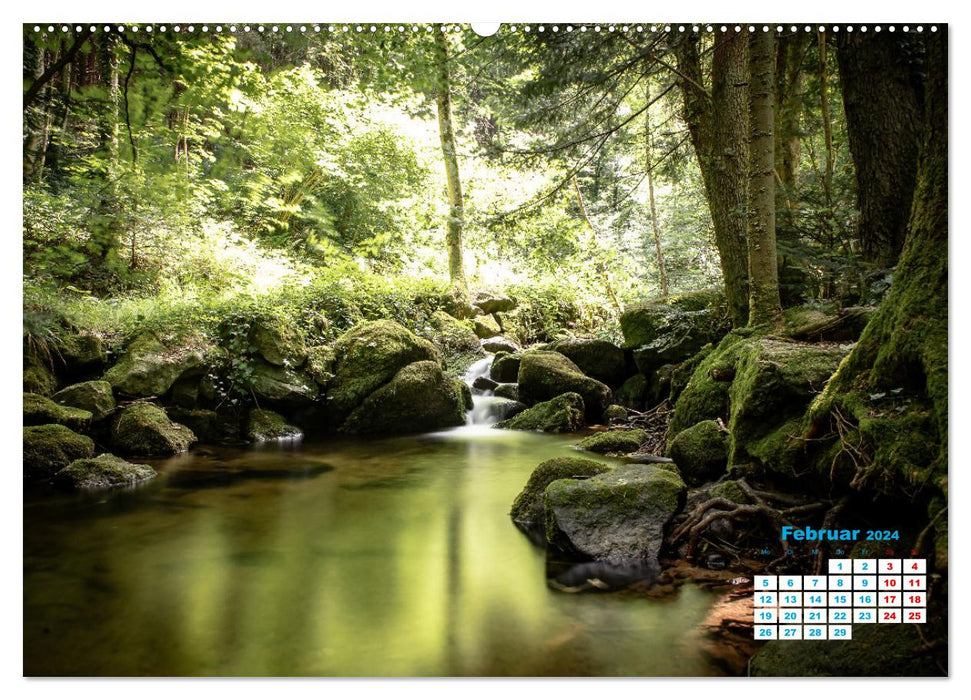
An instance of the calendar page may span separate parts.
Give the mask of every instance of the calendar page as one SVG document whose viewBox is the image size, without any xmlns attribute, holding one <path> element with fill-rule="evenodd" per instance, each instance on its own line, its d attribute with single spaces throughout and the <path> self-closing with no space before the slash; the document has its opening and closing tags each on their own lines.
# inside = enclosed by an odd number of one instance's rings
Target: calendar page
<svg viewBox="0 0 971 700">
<path fill-rule="evenodd" d="M 945 22 L 653 22 L 646 4 L 619 22 L 327 22 L 325 6 L 293 22 L 195 21 L 27 21 L 22 28 L 23 668 L 25 677 L 947 677 L 949 673 L 948 230 L 948 26 Z M 716 20 L 685 9 L 683 20 Z"/>
</svg>

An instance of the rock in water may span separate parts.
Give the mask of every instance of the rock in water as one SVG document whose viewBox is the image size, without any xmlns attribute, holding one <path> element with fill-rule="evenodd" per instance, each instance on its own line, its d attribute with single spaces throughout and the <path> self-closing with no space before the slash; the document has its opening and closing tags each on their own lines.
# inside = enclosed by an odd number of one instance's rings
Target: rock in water
<svg viewBox="0 0 971 700">
<path fill-rule="evenodd" d="M 368 396 L 359 407 L 354 410 L 340 428 L 341 432 L 358 435 L 384 435 L 423 432 L 465 424 L 465 398 L 456 386 L 456 382 L 445 376 L 437 361 L 420 361 L 408 365 L 398 372 L 389 383 L 381 387 Z"/>
<path fill-rule="evenodd" d="M 608 386 L 583 374 L 581 370 L 570 360 L 560 353 L 549 351 L 529 351 L 524 353 L 518 376 L 519 390 L 521 399 L 526 405 L 549 400 L 566 392 L 575 392 L 583 398 L 587 422 L 594 423 L 600 420 L 606 407 L 610 404 L 611 392 Z"/>
<path fill-rule="evenodd" d="M 725 473 L 728 461 L 729 449 L 729 435 L 716 421 L 707 419 L 679 433 L 671 442 L 668 452 L 687 483 L 696 486 L 719 477 Z"/>
<path fill-rule="evenodd" d="M 490 370 L 490 377 L 497 382 L 502 383 L 516 383 L 522 358 L 522 353 L 517 353 L 497 352 Z"/>
<path fill-rule="evenodd" d="M 401 369 L 412 363 L 423 361 L 439 361 L 439 355 L 432 343 L 418 337 L 402 326 L 392 321 L 381 320 L 359 324 L 339 338 L 334 345 L 333 377 L 328 394 L 328 412 L 335 424 L 340 424 L 372 393 L 393 379 Z"/>
<path fill-rule="evenodd" d="M 86 428 L 92 419 L 92 412 L 85 410 L 61 405 L 45 397 L 36 394 L 24 393 L 23 398 L 23 419 L 24 425 L 40 425 L 58 423 L 75 430 L 82 430 Z"/>
<path fill-rule="evenodd" d="M 88 381 L 69 386 L 56 393 L 52 398 L 57 403 L 91 412 L 93 421 L 97 421 L 103 419 L 113 411 L 116 404 L 112 392 L 111 385 L 105 381 Z"/>
<path fill-rule="evenodd" d="M 513 502 L 510 514 L 516 524 L 527 529 L 542 528 L 545 522 L 543 496 L 546 487 L 554 481 L 562 479 L 575 479 L 581 477 L 589 477 L 609 471 L 612 467 L 603 463 L 576 457 L 563 457 L 544 461 L 533 470 L 524 488 Z"/>
<path fill-rule="evenodd" d="M 500 383 L 495 386 L 493 390 L 494 395 L 498 397 L 505 398 L 515 401 L 519 401 L 519 396 L 518 385 L 514 383 Z"/>
<path fill-rule="evenodd" d="M 133 464 L 111 454 L 103 454 L 95 458 L 76 460 L 53 476 L 53 482 L 57 487 L 69 490 L 99 490 L 130 486 L 156 477 L 157 473 L 152 467 L 142 464 Z"/>
<path fill-rule="evenodd" d="M 76 459 L 94 456 L 94 443 L 89 437 L 78 434 L 63 425 L 53 424 L 23 428 L 23 474 L 25 479 L 35 480 L 49 478 Z"/>
<path fill-rule="evenodd" d="M 204 356 L 200 350 L 189 348 L 167 348 L 151 333 L 142 333 L 133 340 L 120 360 L 106 372 L 104 379 L 108 381 L 114 389 L 126 395 L 139 397 L 160 396 L 166 393 L 181 375 L 201 368 L 204 363 Z"/>
<path fill-rule="evenodd" d="M 250 388 L 257 397 L 268 401 L 291 406 L 307 405 L 313 403 L 318 395 L 317 387 L 313 379 L 305 372 L 272 365 L 258 360 L 253 364 L 253 372 L 249 380 Z"/>
<path fill-rule="evenodd" d="M 631 464 L 617 467 L 609 472 L 584 480 L 565 479 L 552 482 L 544 492 L 547 542 L 559 549 L 573 551 L 595 560 L 621 565 L 643 562 L 656 566 L 666 524 L 683 506 L 686 486 L 677 473 L 654 466 Z"/>
<path fill-rule="evenodd" d="M 194 433 L 185 426 L 171 421 L 163 410 L 151 404 L 137 403 L 124 409 L 112 429 L 112 444 L 124 453 L 144 457 L 173 455 L 187 450 L 189 446 L 197 441 Z"/>
<path fill-rule="evenodd" d="M 568 358 L 586 375 L 611 386 L 619 386 L 628 375 L 624 351 L 619 347 L 609 342 L 592 338 L 574 338 L 555 341 L 549 345 L 549 349 L 560 353 Z"/>
<path fill-rule="evenodd" d="M 288 424 L 283 416 L 273 411 L 262 409 L 252 409 L 249 414 L 247 424 L 247 435 L 252 441 L 260 442 L 285 438 L 292 438 L 301 436 L 302 432 L 294 426 Z"/>
<path fill-rule="evenodd" d="M 549 401 L 539 403 L 519 413 L 513 417 L 495 424 L 495 428 L 506 429 L 539 431 L 555 433 L 570 433 L 580 431 L 584 426 L 584 403 L 582 397 L 578 394 L 570 392 L 554 398 Z"/>
<path fill-rule="evenodd" d="M 635 452 L 649 437 L 645 430 L 638 429 L 632 430 L 614 430 L 599 432 L 589 436 L 578 443 L 578 447 L 585 450 L 602 454 L 613 453 L 628 453 Z"/>
</svg>

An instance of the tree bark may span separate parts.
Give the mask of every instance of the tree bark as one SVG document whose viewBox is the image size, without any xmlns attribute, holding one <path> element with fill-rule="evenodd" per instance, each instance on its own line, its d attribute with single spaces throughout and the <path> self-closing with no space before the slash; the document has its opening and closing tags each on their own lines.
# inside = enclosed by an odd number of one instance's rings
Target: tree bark
<svg viewBox="0 0 971 700">
<path fill-rule="evenodd" d="M 819 32 L 818 37 L 819 76 L 821 115 L 824 139 L 824 175 L 823 180 L 824 202 L 828 215 L 824 220 L 824 226 L 829 230 L 832 211 L 832 195 L 834 168 L 834 157 L 831 121 L 828 94 L 827 39 L 825 33 Z"/>
<path fill-rule="evenodd" d="M 850 150 L 856 170 L 860 217 L 858 235 L 863 259 L 882 267 L 895 265 L 903 245 L 914 192 L 922 127 L 922 44 L 918 36 L 854 32 L 840 33 L 837 43 L 837 54 Z"/>
<path fill-rule="evenodd" d="M 39 105 L 35 104 L 24 112 L 24 126 L 25 130 L 23 160 L 23 182 L 40 183 L 42 174 L 47 137 L 49 116 L 46 101 Z M 30 37 L 26 35 L 24 45 L 24 78 L 38 81 L 45 71 L 45 50 L 34 44 Z"/>
<path fill-rule="evenodd" d="M 804 97 L 803 60 L 808 39 L 805 33 L 799 32 L 777 41 L 775 94 L 776 112 L 775 167 L 782 185 L 785 189 L 788 201 L 795 199 L 796 180 L 801 153 L 800 126 Z"/>
<path fill-rule="evenodd" d="M 653 169 L 653 136 L 650 118 L 650 87 L 648 82 L 645 92 L 645 99 L 647 107 L 645 111 L 645 129 L 646 143 L 645 162 L 651 220 L 655 250 L 658 263 L 659 273 L 662 295 L 662 299 L 667 299 L 669 292 L 665 262 L 661 241 L 659 224 L 655 200 Z"/>
<path fill-rule="evenodd" d="M 450 208 L 446 232 L 446 242 L 448 253 L 450 280 L 454 291 L 467 303 L 469 294 L 464 268 L 463 255 L 464 209 L 452 114 L 451 85 L 447 39 L 441 25 L 436 25 L 434 35 L 438 80 L 436 101 L 441 145 L 445 167 L 448 198 Z"/>
<path fill-rule="evenodd" d="M 747 238 L 750 295 L 749 314 L 749 325 L 754 326 L 772 321 L 781 311 L 778 279 L 775 219 L 774 89 L 775 78 L 774 33 L 755 30 L 749 37 L 749 154 L 750 160 L 748 185 Z"/>
<path fill-rule="evenodd" d="M 747 135 L 747 42 L 741 34 L 716 35 L 712 63 L 712 93 L 709 97 L 702 87 L 703 81 L 696 37 L 689 35 L 675 47 L 679 74 L 679 83 L 684 100 L 683 113 L 700 167 L 714 227 L 715 238 L 719 253 L 729 311 L 734 325 L 741 326 L 747 324 L 749 296 L 747 263 L 745 205 L 746 201 L 746 171 L 748 160 Z"/>
</svg>

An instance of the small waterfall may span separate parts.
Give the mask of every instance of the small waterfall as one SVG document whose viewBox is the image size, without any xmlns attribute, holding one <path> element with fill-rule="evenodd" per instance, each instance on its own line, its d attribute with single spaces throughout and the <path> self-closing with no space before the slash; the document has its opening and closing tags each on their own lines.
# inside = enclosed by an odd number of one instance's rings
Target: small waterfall
<svg viewBox="0 0 971 700">
<path fill-rule="evenodd" d="M 494 356 L 490 355 L 472 364 L 463 376 L 463 380 L 472 388 L 473 402 L 473 408 L 467 412 L 466 426 L 490 426 L 504 418 L 512 402 L 507 399 L 494 396 L 492 391 L 480 389 L 473 387 L 475 380 L 480 377 L 488 377 L 490 372 Z"/>
</svg>

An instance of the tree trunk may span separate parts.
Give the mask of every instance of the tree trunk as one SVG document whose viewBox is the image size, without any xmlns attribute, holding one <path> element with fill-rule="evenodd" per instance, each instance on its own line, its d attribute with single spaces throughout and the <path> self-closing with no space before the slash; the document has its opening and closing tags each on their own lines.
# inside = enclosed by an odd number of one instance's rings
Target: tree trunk
<svg viewBox="0 0 971 700">
<path fill-rule="evenodd" d="M 750 295 L 749 314 L 749 325 L 754 326 L 772 321 L 781 311 L 778 277 L 775 220 L 774 90 L 775 77 L 774 34 L 770 32 L 754 31 L 749 38 L 749 65 L 750 69 L 749 100 L 749 156 L 750 160 L 748 185 L 747 232 Z"/>
<path fill-rule="evenodd" d="M 801 156 L 800 125 L 804 95 L 803 60 L 808 38 L 805 33 L 799 32 L 783 38 L 777 43 L 776 60 L 776 79 L 775 83 L 776 111 L 775 166 L 788 200 L 794 200 L 799 161 Z"/>
<path fill-rule="evenodd" d="M 447 224 L 446 241 L 448 252 L 450 280 L 455 293 L 468 305 L 468 288 L 464 270 L 463 253 L 464 209 L 452 115 L 451 84 L 447 39 L 441 25 L 436 25 L 434 33 L 438 78 L 438 88 L 436 98 L 440 138 L 444 161 L 450 210 Z"/>
<path fill-rule="evenodd" d="M 24 112 L 24 126 L 25 130 L 23 160 L 23 182 L 39 183 L 41 179 L 45 151 L 48 118 L 46 100 L 39 105 L 35 104 Z M 43 75 L 45 67 L 45 50 L 34 44 L 30 37 L 25 37 L 24 50 L 24 78 L 36 81 Z"/>
<path fill-rule="evenodd" d="M 921 42 L 918 36 L 853 32 L 840 34 L 837 43 L 837 54 L 850 150 L 856 170 L 860 216 L 858 237 L 864 259 L 883 267 L 895 264 L 902 249 L 915 186 L 922 125 Z"/>
<path fill-rule="evenodd" d="M 662 295 L 662 299 L 667 299 L 669 292 L 665 262 L 661 242 L 659 224 L 655 201 L 653 170 L 653 137 L 650 118 L 650 87 L 648 82 L 645 92 L 645 99 L 647 107 L 645 111 L 645 125 L 646 143 L 645 162 L 651 220 L 655 250 L 658 263 L 659 273 Z"/>
<path fill-rule="evenodd" d="M 696 37 L 689 35 L 675 47 L 678 62 L 679 82 L 684 101 L 683 113 L 699 163 L 712 218 L 729 308 L 734 325 L 743 326 L 748 320 L 749 295 L 747 269 L 745 206 L 746 198 L 746 171 L 748 160 L 747 135 L 747 42 L 741 34 L 716 35 L 712 63 L 712 93 L 709 97 L 704 91 Z"/>
<path fill-rule="evenodd" d="M 825 33 L 820 32 L 818 36 L 819 76 L 821 113 L 824 139 L 824 175 L 823 179 L 824 203 L 827 210 L 827 215 L 824 220 L 824 226 L 829 230 L 832 213 L 832 195 L 834 168 L 834 158 L 831 120 L 829 108 L 828 92 L 827 41 Z"/>
<path fill-rule="evenodd" d="M 851 485 L 917 498 L 928 505 L 928 518 L 934 518 L 946 504 L 948 447 L 948 95 L 946 27 L 940 25 L 938 33 L 927 32 L 927 93 L 915 193 L 904 245 L 890 292 L 849 354 L 808 413 L 806 437 L 818 441 L 824 439 L 839 415 L 856 423 L 848 440 L 855 445 L 857 477 Z M 938 569 L 947 567 L 947 520 L 939 518 L 934 527 Z M 824 466 L 830 475 L 837 471 L 837 460 L 827 459 Z M 884 154 L 873 150 L 868 157 L 882 161 Z M 901 397 L 880 403 L 881 396 L 894 397 Z"/>
<path fill-rule="evenodd" d="M 98 69 L 101 84 L 105 92 L 105 105 L 99 112 L 97 125 L 100 156 L 103 164 L 104 187 L 98 207 L 97 224 L 92 227 L 91 238 L 94 255 L 100 264 L 105 264 L 112 255 L 117 254 L 120 233 L 118 192 L 119 160 L 118 126 L 120 97 L 119 74 L 119 60 L 116 49 L 118 39 L 115 35 L 105 34 L 97 36 Z"/>
</svg>

